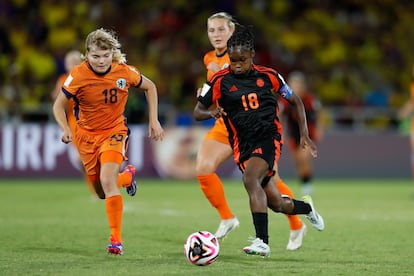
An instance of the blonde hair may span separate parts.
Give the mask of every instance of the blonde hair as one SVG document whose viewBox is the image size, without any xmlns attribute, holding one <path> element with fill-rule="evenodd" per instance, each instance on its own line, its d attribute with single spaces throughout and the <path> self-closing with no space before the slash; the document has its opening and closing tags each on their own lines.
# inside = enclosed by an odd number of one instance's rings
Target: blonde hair
<svg viewBox="0 0 414 276">
<path fill-rule="evenodd" d="M 207 20 L 207 25 L 211 20 L 216 19 L 222 19 L 226 20 L 228 26 L 230 30 L 235 30 L 235 21 L 231 15 L 225 12 L 219 12 L 210 16 Z"/>
<path fill-rule="evenodd" d="M 122 53 L 120 49 L 121 45 L 116 36 L 115 31 L 109 30 L 104 29 L 103 27 L 92 32 L 87 36 L 85 44 L 86 53 L 84 57 L 84 60 L 90 50 L 91 46 L 95 46 L 101 50 L 112 50 L 113 56 L 113 61 L 120 63 L 126 63 L 126 55 Z"/>
<path fill-rule="evenodd" d="M 65 56 L 64 61 L 65 68 L 67 72 L 71 71 L 74 66 L 80 64 L 82 60 L 82 54 L 77 50 L 72 50 L 68 52 L 67 52 Z"/>
</svg>

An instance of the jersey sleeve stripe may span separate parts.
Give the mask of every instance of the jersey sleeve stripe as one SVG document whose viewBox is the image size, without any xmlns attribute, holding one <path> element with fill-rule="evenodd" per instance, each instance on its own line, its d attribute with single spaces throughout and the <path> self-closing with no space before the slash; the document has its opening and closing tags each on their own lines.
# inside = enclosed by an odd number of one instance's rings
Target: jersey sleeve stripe
<svg viewBox="0 0 414 276">
<path fill-rule="evenodd" d="M 75 96 L 72 94 L 67 90 L 63 87 L 62 86 L 62 90 L 64 94 L 65 94 L 67 98 L 71 98 Z"/>
<path fill-rule="evenodd" d="M 139 82 L 136 86 L 138 89 L 140 87 L 143 81 L 143 77 L 142 74 Z"/>
<path fill-rule="evenodd" d="M 277 76 L 279 75 L 277 71 L 271 68 L 263 66 L 258 65 L 254 65 L 254 68 L 259 72 L 267 75 L 269 78 L 272 84 L 273 89 L 276 91 L 277 91 L 281 88 L 283 84 L 279 77 Z"/>
<path fill-rule="evenodd" d="M 212 94 L 212 102 L 218 105 L 218 101 L 221 97 L 221 91 L 220 86 L 221 88 L 221 82 L 223 78 L 223 76 L 219 77 L 221 78 L 216 78 L 216 81 L 214 82 Z"/>
<path fill-rule="evenodd" d="M 221 70 L 216 73 L 210 78 L 209 82 L 213 82 L 212 83 L 216 81 L 216 79 L 222 77 L 227 74 L 229 73 L 229 69 L 227 68 L 222 70 Z"/>
</svg>

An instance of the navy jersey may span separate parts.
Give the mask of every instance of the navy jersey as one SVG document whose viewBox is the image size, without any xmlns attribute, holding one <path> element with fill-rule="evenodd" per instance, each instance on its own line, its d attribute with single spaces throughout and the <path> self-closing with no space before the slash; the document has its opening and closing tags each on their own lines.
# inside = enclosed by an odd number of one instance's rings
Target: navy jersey
<svg viewBox="0 0 414 276">
<path fill-rule="evenodd" d="M 281 142 L 281 137 L 282 129 L 278 116 L 277 93 L 283 97 L 288 98 L 292 95 L 292 91 L 278 72 L 274 69 L 257 65 L 253 65 L 251 70 L 248 75 L 236 75 L 231 72 L 230 68 L 223 69 L 215 74 L 204 86 L 198 99 L 204 106 L 209 107 L 214 104 L 220 105 L 228 115 L 223 118 L 227 129 L 229 133 L 229 141 L 233 149 L 235 156 L 240 156 L 234 160 L 239 163 L 248 159 L 256 146 L 264 139 L 271 138 Z"/>
</svg>

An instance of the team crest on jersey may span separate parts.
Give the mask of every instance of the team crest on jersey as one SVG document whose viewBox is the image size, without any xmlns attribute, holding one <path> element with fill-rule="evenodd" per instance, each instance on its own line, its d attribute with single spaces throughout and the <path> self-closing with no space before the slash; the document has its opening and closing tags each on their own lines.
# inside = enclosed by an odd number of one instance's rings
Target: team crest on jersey
<svg viewBox="0 0 414 276">
<path fill-rule="evenodd" d="M 259 87 L 263 87 L 264 85 L 264 80 L 262 78 L 258 78 L 256 81 L 256 85 Z"/>
<path fill-rule="evenodd" d="M 221 69 L 224 69 L 229 67 L 229 64 L 227 63 L 225 63 L 222 67 Z"/>
<path fill-rule="evenodd" d="M 121 89 L 124 89 L 126 85 L 126 80 L 123 78 L 121 78 L 117 80 L 116 83 L 117 87 Z"/>
</svg>

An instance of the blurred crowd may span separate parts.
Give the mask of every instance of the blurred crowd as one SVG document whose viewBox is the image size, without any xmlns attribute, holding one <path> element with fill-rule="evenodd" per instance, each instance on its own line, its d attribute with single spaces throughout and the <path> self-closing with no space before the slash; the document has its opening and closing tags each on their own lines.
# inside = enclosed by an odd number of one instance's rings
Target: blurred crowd
<svg viewBox="0 0 414 276">
<path fill-rule="evenodd" d="M 206 18 L 214 12 L 228 11 L 242 24 L 255 26 L 257 56 L 254 62 L 273 67 L 285 75 L 296 69 L 307 73 L 313 91 L 319 96 L 324 106 L 375 106 L 397 108 L 410 96 L 408 90 L 414 58 L 414 31 L 413 2 L 385 0 L 371 1 L 285 0 L 271 1 L 261 0 L 201 1 L 169 0 L 136 1 L 122 0 L 114 1 L 84 0 L 0 0 L 0 108 L 10 116 L 20 116 L 23 111 L 40 110 L 50 105 L 52 91 L 58 76 L 64 72 L 63 58 L 66 52 L 77 49 L 84 53 L 84 39 L 89 32 L 100 27 L 116 30 L 129 63 L 135 65 L 146 75 L 157 83 L 161 107 L 172 112 L 191 112 L 196 101 L 195 92 L 205 79 L 205 69 L 202 62 L 203 54 L 211 49 L 206 35 Z M 140 120 L 145 113 L 143 99 L 139 95 L 131 97 L 128 108 L 132 120 Z M 35 120 L 33 115 L 22 120 Z"/>
</svg>

